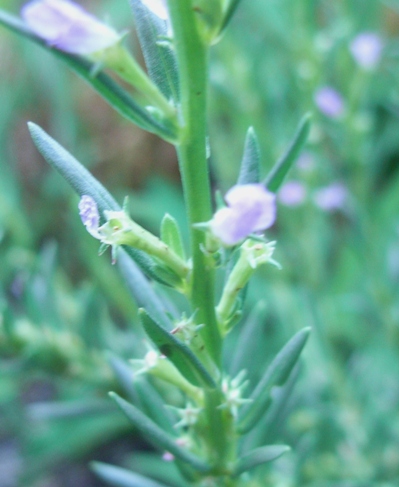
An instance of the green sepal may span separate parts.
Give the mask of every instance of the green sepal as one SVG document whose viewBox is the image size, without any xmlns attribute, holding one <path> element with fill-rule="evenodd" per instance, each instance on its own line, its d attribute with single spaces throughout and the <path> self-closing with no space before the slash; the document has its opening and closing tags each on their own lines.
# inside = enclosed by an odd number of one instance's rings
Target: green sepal
<svg viewBox="0 0 399 487">
<path fill-rule="evenodd" d="M 177 64 L 174 52 L 166 40 L 168 33 L 167 22 L 156 15 L 140 0 L 131 0 L 130 2 L 136 22 L 136 30 L 145 61 L 148 73 L 153 82 L 156 84 L 167 99 L 173 98 L 177 102 L 179 97 L 178 75 Z"/>
<path fill-rule="evenodd" d="M 75 55 L 70 54 L 59 50 L 47 44 L 44 40 L 37 36 L 18 18 L 0 9 L 0 23 L 20 35 L 40 45 L 67 64 L 72 70 L 82 78 L 110 104 L 113 108 L 130 121 L 134 123 L 144 130 L 155 133 L 161 137 L 173 143 L 177 140 L 178 134 L 173 131 L 171 126 L 164 125 L 154 117 L 125 90 L 109 76 L 103 72 L 98 72 L 98 63 L 94 63 Z"/>
<path fill-rule="evenodd" d="M 161 353 L 167 357 L 175 366 L 182 375 L 192 384 L 198 387 L 215 388 L 216 385 L 211 376 L 199 360 L 190 349 L 189 347 L 179 340 L 153 320 L 145 310 L 140 310 L 140 317 L 145 331 L 151 340 Z"/>
<path fill-rule="evenodd" d="M 291 449 L 288 445 L 270 445 L 254 449 L 240 458 L 237 463 L 234 469 L 233 476 L 236 477 L 249 470 L 260 465 L 270 462 L 275 460 Z"/>
<path fill-rule="evenodd" d="M 144 435 L 156 446 L 169 452 L 176 457 L 192 466 L 195 469 L 200 472 L 206 473 L 210 471 L 210 466 L 200 458 L 187 450 L 183 449 L 176 444 L 176 437 L 174 437 L 165 432 L 137 408 L 123 399 L 114 392 L 110 392 L 109 395 L 118 405 L 135 427 Z"/>
<path fill-rule="evenodd" d="M 80 196 L 85 195 L 91 196 L 95 201 L 101 216 L 105 210 L 121 211 L 120 206 L 102 185 L 99 181 L 95 179 L 85 167 L 80 163 L 65 149 L 42 129 L 32 122 L 28 122 L 28 126 L 34 143 L 47 162 L 60 173 Z M 158 275 L 156 271 L 156 266 L 153 260 L 144 253 L 136 249 L 129 247 L 125 247 L 126 252 L 148 276 L 160 282 L 165 283 Z"/>
<path fill-rule="evenodd" d="M 92 462 L 90 465 L 94 473 L 102 480 L 108 484 L 117 487 L 167 487 L 165 485 L 147 478 L 143 476 L 119 467 L 118 467 L 100 462 Z"/>
<path fill-rule="evenodd" d="M 160 230 L 161 240 L 164 242 L 180 257 L 185 261 L 185 255 L 181 234 L 177 221 L 170 214 L 166 213 L 161 223 L 161 232 Z"/>
<path fill-rule="evenodd" d="M 240 185 L 252 183 L 258 183 L 260 179 L 260 150 L 259 145 L 255 131 L 251 126 L 247 132 L 244 148 L 243 158 L 241 164 L 239 176 L 237 182 Z"/>
<path fill-rule="evenodd" d="M 311 329 L 308 327 L 301 330 L 292 337 L 287 344 L 283 347 L 270 364 L 265 373 L 250 397 L 251 403 L 243 409 L 238 419 L 238 425 L 237 430 L 240 434 L 244 434 L 254 427 L 261 418 L 271 402 L 270 394 L 273 387 L 283 385 L 297 362 L 309 336 Z"/>
<path fill-rule="evenodd" d="M 296 133 L 291 143 L 286 151 L 273 167 L 269 174 L 263 182 L 268 189 L 272 192 L 276 192 L 282 184 L 288 172 L 300 153 L 307 140 L 310 131 L 311 123 L 311 116 L 308 112 L 301 120 Z"/>
</svg>

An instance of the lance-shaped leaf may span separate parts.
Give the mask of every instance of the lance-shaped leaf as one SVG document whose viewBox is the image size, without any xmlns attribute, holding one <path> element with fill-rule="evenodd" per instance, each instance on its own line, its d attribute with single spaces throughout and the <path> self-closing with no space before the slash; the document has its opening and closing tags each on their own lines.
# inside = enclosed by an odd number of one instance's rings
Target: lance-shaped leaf
<svg viewBox="0 0 399 487">
<path fill-rule="evenodd" d="M 79 195 L 89 195 L 94 199 L 101 214 L 106 210 L 120 211 L 122 209 L 104 187 L 95 179 L 85 167 L 81 164 L 65 149 L 47 134 L 45 131 L 35 124 L 30 122 L 28 125 L 32 138 L 36 146 L 47 162 L 59 172 Z M 146 274 L 160 282 L 165 283 L 163 279 L 159 277 L 156 271 L 156 265 L 152 259 L 142 252 L 127 246 L 125 250 Z"/>
<path fill-rule="evenodd" d="M 159 394 L 143 376 L 135 377 L 131 367 L 117 356 L 110 355 L 109 360 L 111 366 L 120 384 L 130 400 L 139 406 L 142 411 L 160 427 L 165 431 L 170 433 L 174 433 L 172 416 L 164 406 L 164 402 Z"/>
<path fill-rule="evenodd" d="M 88 399 L 84 400 L 65 401 L 41 402 L 37 402 L 33 403 L 27 407 L 27 414 L 30 420 L 47 420 L 57 418 L 69 418 L 87 416 L 93 416 L 99 414 L 111 412 L 110 404 L 101 399 Z"/>
<path fill-rule="evenodd" d="M 127 285 L 139 306 L 145 308 L 149 314 L 166 328 L 168 329 L 172 327 L 171 322 L 168 317 L 166 307 L 153 288 L 151 284 L 131 258 L 127 255 L 125 251 L 120 251 L 118 255 L 118 266 L 121 273 L 124 278 Z M 156 269 L 156 267 L 151 269 Z"/>
<path fill-rule="evenodd" d="M 237 184 L 243 184 L 258 183 L 260 178 L 260 150 L 256 134 L 253 128 L 250 127 L 247 133 L 244 148 L 244 152 Z"/>
<path fill-rule="evenodd" d="M 161 240 L 167 244 L 177 255 L 183 259 L 185 259 L 185 254 L 181 235 L 179 227 L 176 220 L 170 215 L 166 213 L 162 221 L 161 226 Z"/>
<path fill-rule="evenodd" d="M 145 310 L 141 310 L 140 315 L 144 329 L 147 334 L 159 351 L 169 359 L 183 376 L 192 384 L 198 387 L 215 388 L 216 384 L 208 372 L 199 360 L 190 349 L 189 347 L 179 340 L 153 320 Z"/>
<path fill-rule="evenodd" d="M 299 155 L 303 147 L 307 140 L 309 134 L 311 123 L 311 118 L 310 114 L 306 114 L 302 119 L 295 135 L 290 145 L 284 154 L 277 162 L 264 181 L 265 186 L 272 192 L 276 192 L 282 184 L 288 172 Z"/>
<path fill-rule="evenodd" d="M 308 327 L 301 330 L 281 349 L 267 369 L 263 377 L 253 392 L 250 397 L 251 401 L 242 411 L 239 417 L 238 424 L 238 432 L 242 434 L 249 431 L 261 418 L 271 401 L 270 394 L 272 387 L 284 384 L 298 360 L 310 333 L 310 328 Z"/>
<path fill-rule="evenodd" d="M 229 0 L 224 16 L 223 21 L 220 28 L 220 33 L 222 33 L 229 23 L 235 12 L 241 0 Z"/>
<path fill-rule="evenodd" d="M 168 32 L 168 25 L 166 20 L 160 18 L 156 15 L 140 0 L 131 0 L 131 5 L 136 21 L 136 29 L 145 61 L 149 76 L 164 94 L 167 99 L 173 98 L 176 102 L 178 99 L 178 78 L 177 65 L 174 53 L 167 40 Z"/>
<path fill-rule="evenodd" d="M 240 458 L 237 463 L 234 470 L 233 476 L 238 476 L 243 473 L 253 468 L 258 466 L 275 460 L 285 453 L 290 451 L 290 447 L 286 445 L 269 445 L 271 446 L 266 446 L 255 449 Z"/>
<path fill-rule="evenodd" d="M 27 38 L 40 45 L 67 64 L 71 69 L 88 83 L 94 89 L 117 111 L 122 115 L 143 129 L 155 133 L 161 137 L 173 143 L 177 140 L 177 135 L 172 127 L 164 125 L 160 121 L 156 119 L 125 90 L 109 76 L 103 72 L 99 72 L 95 74 L 96 68 L 95 64 L 78 56 L 67 53 L 54 48 L 49 45 L 42 39 L 36 35 L 18 18 L 0 9 L 0 23 L 7 27 L 18 34 Z"/>
<path fill-rule="evenodd" d="M 91 462 L 91 467 L 97 476 L 108 484 L 117 487 L 168 487 L 164 485 L 143 476 L 122 468 L 99 462 Z"/>
<path fill-rule="evenodd" d="M 116 394 L 112 392 L 109 393 L 110 397 L 116 401 L 118 405 L 128 418 L 141 433 L 145 435 L 154 445 L 171 453 L 176 457 L 192 466 L 195 470 L 205 473 L 210 472 L 210 467 L 207 463 L 197 456 L 189 451 L 184 449 L 177 445 L 176 438 L 170 435 L 164 431 L 138 409 L 134 406 L 123 399 Z"/>
</svg>

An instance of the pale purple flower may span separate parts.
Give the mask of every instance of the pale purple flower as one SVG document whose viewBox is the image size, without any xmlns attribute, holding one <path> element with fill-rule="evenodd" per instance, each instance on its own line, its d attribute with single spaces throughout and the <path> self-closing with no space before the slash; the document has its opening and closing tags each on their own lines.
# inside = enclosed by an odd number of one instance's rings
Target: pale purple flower
<svg viewBox="0 0 399 487">
<path fill-rule="evenodd" d="M 367 70 L 374 69 L 378 64 L 381 57 L 383 46 L 383 42 L 380 36 L 374 32 L 364 32 L 357 35 L 350 44 L 350 50 L 354 58 L 358 65 Z"/>
<path fill-rule="evenodd" d="M 69 53 L 81 55 L 89 55 L 107 48 L 119 42 L 121 37 L 116 31 L 101 22 L 78 5 L 67 0 L 34 0 L 24 5 L 21 11 L 21 16 L 31 30 L 50 45 Z"/>
<path fill-rule="evenodd" d="M 315 164 L 314 157 L 311 152 L 305 151 L 299 157 L 296 163 L 296 166 L 302 171 L 306 172 L 310 171 L 314 168 Z"/>
<path fill-rule="evenodd" d="M 305 201 L 306 195 L 306 188 L 301 182 L 297 181 L 289 181 L 282 186 L 279 191 L 278 195 L 279 201 L 283 204 L 287 206 L 293 207 L 301 205 Z"/>
<path fill-rule="evenodd" d="M 321 112 L 327 116 L 331 118 L 339 118 L 343 114 L 344 110 L 344 103 L 343 99 L 341 95 L 337 90 L 329 86 L 325 86 L 318 89 L 315 94 L 314 99 L 316 104 Z"/>
<path fill-rule="evenodd" d="M 99 229 L 100 217 L 96 202 L 92 197 L 87 195 L 83 195 L 80 200 L 78 205 L 80 217 L 88 232 L 94 237 L 98 239 L 101 239 L 98 229 Z"/>
<path fill-rule="evenodd" d="M 322 209 L 326 211 L 333 211 L 338 209 L 342 209 L 346 204 L 348 196 L 348 192 L 346 187 L 340 182 L 335 182 L 325 187 L 321 188 L 314 193 L 314 200 L 317 206 Z"/>
<path fill-rule="evenodd" d="M 168 20 L 169 16 L 167 8 L 166 0 L 141 0 L 142 5 L 143 4 L 158 17 L 164 20 Z"/>
<path fill-rule="evenodd" d="M 230 246 L 234 245 L 245 239 L 252 233 L 262 231 L 270 227 L 274 223 L 276 216 L 276 210 L 275 195 L 267 190 L 262 184 L 235 185 L 225 194 L 225 199 L 228 206 L 217 211 L 210 223 L 210 228 L 213 234 L 222 241 L 225 245 Z"/>
</svg>

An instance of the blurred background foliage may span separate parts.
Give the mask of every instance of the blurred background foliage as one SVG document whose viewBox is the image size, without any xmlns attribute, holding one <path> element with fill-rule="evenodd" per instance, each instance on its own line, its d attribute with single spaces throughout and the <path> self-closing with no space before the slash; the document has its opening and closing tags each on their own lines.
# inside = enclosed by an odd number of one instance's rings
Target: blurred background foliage
<svg viewBox="0 0 399 487">
<path fill-rule="evenodd" d="M 242 0 L 233 23 L 212 53 L 209 110 L 212 182 L 215 189 L 227 190 L 236 179 L 247 128 L 252 125 L 258 134 L 265 172 L 283 152 L 304 112 L 313 112 L 313 126 L 309 142 L 281 192 L 278 222 L 269 236 L 278 240 L 276 256 L 284 269 L 265 268 L 258 272 L 247 295 L 248 323 L 232 332 L 227 348 L 240 339 L 243 355 L 235 358 L 231 373 L 239 364 L 247 368 L 250 380 L 255 382 L 271 356 L 298 329 L 309 324 L 314 330 L 295 383 L 275 392 L 275 404 L 263 424 L 247 440 L 254 443 L 267 435 L 267 443 L 284 442 L 293 445 L 293 452 L 266 468 L 263 486 L 290 487 L 393 487 L 399 484 L 399 163 L 399 68 L 399 2 L 395 0 L 267 0 Z M 0 38 L 0 486 L 101 486 L 84 465 L 92 459 L 124 464 L 145 472 L 153 467 L 152 453 L 108 400 L 105 392 L 119 387 L 109 363 L 110 353 L 126 359 L 141 356 L 145 349 L 137 318 L 137 305 L 108 255 L 97 257 L 97 243 L 85 231 L 77 215 L 77 198 L 61 177 L 47 167 L 32 144 L 25 124 L 29 119 L 40 125 L 92 171 L 120 202 L 128 193 L 132 217 L 156 233 L 165 209 L 184 225 L 184 209 L 174 148 L 122 120 L 98 96 L 46 52 L 1 29 Z M 128 1 L 84 2 L 87 7 L 119 29 L 129 29 L 127 42 L 138 53 Z M 382 59 L 374 70 L 361 69 L 348 48 L 357 34 L 367 31 L 377 33 L 383 41 Z M 328 85 L 342 96 L 343 109 L 339 117 L 326 116 L 317 104 L 317 90 Z M 334 187 L 340 196 L 334 204 L 323 204 L 322 190 Z M 16 13 L 22 4 L 14 0 L 0 0 L 0 7 Z"/>
</svg>

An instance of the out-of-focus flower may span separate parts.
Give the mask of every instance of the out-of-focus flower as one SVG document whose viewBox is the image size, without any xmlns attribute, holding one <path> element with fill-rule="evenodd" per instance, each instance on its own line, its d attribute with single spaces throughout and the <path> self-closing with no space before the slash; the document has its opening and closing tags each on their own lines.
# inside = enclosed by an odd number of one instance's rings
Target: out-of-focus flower
<svg viewBox="0 0 399 487">
<path fill-rule="evenodd" d="M 227 246 L 235 245 L 244 239 L 252 233 L 264 230 L 268 228 L 274 223 L 276 216 L 276 210 L 275 195 L 267 190 L 262 184 L 248 184 L 244 185 L 237 185 L 231 188 L 224 197 L 228 206 L 217 211 L 210 223 L 211 232 Z"/>
<path fill-rule="evenodd" d="M 315 102 L 320 111 L 330 118 L 339 118 L 343 114 L 344 110 L 344 103 L 343 99 L 341 95 L 338 91 L 333 88 L 329 86 L 324 86 L 317 90 L 314 97 Z"/>
<path fill-rule="evenodd" d="M 371 70 L 376 67 L 380 60 L 383 47 L 383 42 L 381 38 L 377 33 L 371 32 L 364 32 L 357 35 L 350 44 L 350 50 L 354 58 L 358 65 L 367 70 Z"/>
<path fill-rule="evenodd" d="M 98 230 L 99 228 L 100 218 L 98 210 L 97 205 L 93 198 L 87 195 L 83 195 L 80 200 L 78 204 L 79 214 L 84 225 L 89 233 L 95 238 L 100 239 L 101 237 Z"/>
<path fill-rule="evenodd" d="M 167 9 L 166 0 L 141 0 L 142 5 L 143 4 L 151 11 L 160 18 L 164 20 L 168 20 L 169 18 L 168 10 Z"/>
<path fill-rule="evenodd" d="M 34 33 L 46 41 L 49 45 L 73 54 L 84 55 L 89 55 L 105 49 L 119 42 L 121 37 L 116 31 L 101 22 L 78 5 L 67 0 L 35 0 L 26 4 L 21 11 L 21 16 Z"/>
<path fill-rule="evenodd" d="M 279 191 L 278 196 L 279 201 L 284 205 L 293 207 L 301 205 L 304 201 L 306 197 L 306 188 L 301 182 L 297 181 L 289 181 L 282 186 Z"/>
<path fill-rule="evenodd" d="M 314 194 L 314 200 L 317 206 L 326 211 L 332 211 L 343 208 L 347 202 L 348 194 L 347 188 L 340 182 L 336 182 L 318 190 Z"/>
<path fill-rule="evenodd" d="M 310 171 L 314 168 L 315 164 L 314 157 L 311 152 L 304 151 L 299 157 L 296 163 L 296 165 L 300 170 L 305 172 Z"/>
</svg>

